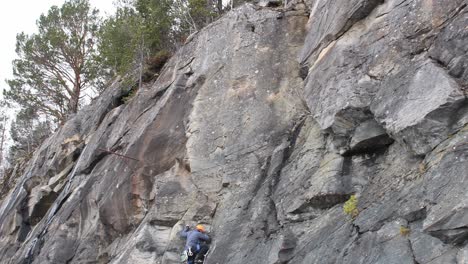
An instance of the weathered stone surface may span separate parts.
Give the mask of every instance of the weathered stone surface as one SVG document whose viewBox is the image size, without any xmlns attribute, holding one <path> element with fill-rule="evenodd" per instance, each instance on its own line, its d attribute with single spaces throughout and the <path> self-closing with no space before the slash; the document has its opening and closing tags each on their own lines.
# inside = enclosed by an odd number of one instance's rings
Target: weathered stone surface
<svg viewBox="0 0 468 264">
<path fill-rule="evenodd" d="M 344 115 L 347 124 L 359 124 L 366 117 L 353 113 L 370 109 L 371 115 L 375 115 L 390 135 L 398 135 L 397 140 L 403 140 L 418 154 L 425 154 L 450 134 L 461 128 L 457 121 L 466 115 L 466 98 L 459 83 L 442 68 L 434 64 L 426 51 L 434 44 L 433 36 L 448 25 L 436 25 L 431 22 L 442 19 L 456 7 L 463 8 L 463 1 L 458 1 L 458 5 L 452 3 L 446 6 L 417 1 L 410 4 L 405 1 L 388 1 L 378 6 L 365 18 L 353 24 L 341 37 L 321 48 L 320 56 L 308 63 L 310 67 L 305 90 L 306 100 L 313 114 L 317 119 L 322 128 L 339 126 Z M 316 15 L 312 20 L 333 19 L 325 11 Z M 319 39 L 310 31 L 305 46 Z M 331 28 L 319 23 L 315 28 Z M 459 25 L 453 32 L 459 32 L 463 28 Z M 316 1 L 321 3 L 333 1 Z"/>
<path fill-rule="evenodd" d="M 292 1 L 263 7 L 247 4 L 233 10 L 189 38 L 184 46 L 166 63 L 157 80 L 146 84 L 125 105 L 121 99 L 130 89 L 117 79 L 101 97 L 78 113 L 45 142 L 37 151 L 22 176 L 9 182 L 14 188 L 2 191 L 0 210 L 0 263 L 177 263 L 185 242 L 177 235 L 184 225 L 205 224 L 213 240 L 207 263 L 254 263 L 258 264 L 315 263 L 466 263 L 468 234 L 467 194 L 468 110 L 466 95 L 467 73 L 467 2 L 460 0 L 447 1 L 368 0 L 344 1 L 320 0 L 316 1 Z M 356 216 L 345 215 L 342 204 L 353 194 L 357 197 Z"/>
<path fill-rule="evenodd" d="M 394 135 L 401 135 L 401 139 L 408 143 L 413 150 L 418 154 L 424 154 L 430 151 L 438 144 L 459 128 L 456 124 L 458 115 L 463 116 L 467 114 L 466 107 L 464 107 L 467 103 L 465 96 L 455 80 L 451 79 L 444 70 L 428 61 L 421 64 L 416 64 L 411 67 L 415 68 L 406 72 L 394 79 L 389 79 L 388 83 L 383 85 L 389 87 L 381 90 L 376 95 L 378 99 L 374 101 L 371 110 L 375 113 L 379 120 L 385 124 L 387 130 Z M 395 87 L 393 90 L 389 89 L 391 87 Z"/>
<path fill-rule="evenodd" d="M 314 61 L 320 51 L 327 47 L 332 42 L 342 36 L 345 32 L 351 28 L 353 24 L 369 15 L 375 7 L 382 3 L 382 0 L 354 0 L 341 3 L 334 1 L 314 1 L 312 6 L 310 8 L 311 10 L 310 19 L 308 23 L 309 33 L 302 50 L 300 59 L 302 63 L 307 60 Z"/>
<path fill-rule="evenodd" d="M 415 261 L 419 263 L 457 263 L 456 258 L 457 252 L 458 250 L 455 248 L 445 244 L 440 240 L 421 232 L 415 232 L 413 231 L 409 238 L 413 252 Z M 462 263 L 464 262 L 457 262 Z"/>
<path fill-rule="evenodd" d="M 426 218 L 423 223 L 423 227 L 425 231 L 447 243 L 458 244 L 463 244 L 468 238 L 468 210 L 467 205 L 468 199 L 465 187 L 461 184 L 456 184 L 465 182 L 468 175 L 468 146 L 466 138 L 468 137 L 468 130 L 466 128 L 455 135 L 448 141 L 441 144 L 435 151 L 436 155 L 431 155 L 428 159 L 428 170 L 425 176 L 427 180 L 424 187 L 427 194 L 427 200 L 435 204 L 430 209 Z"/>
<path fill-rule="evenodd" d="M 462 88 L 465 88 L 465 93 L 468 82 L 468 73 L 467 68 L 468 64 L 466 55 L 468 47 L 465 45 L 468 37 L 466 30 L 466 26 L 468 19 L 468 15 L 466 11 L 466 1 L 462 5 L 463 1 L 452 1 L 442 4 L 449 5 L 447 9 L 445 9 L 450 11 L 442 15 L 441 19 L 434 21 L 436 25 L 442 28 L 441 32 L 437 35 L 434 43 L 429 50 L 429 57 L 433 59 L 442 67 L 447 70 L 449 75 L 457 79 Z M 450 24 L 450 26 L 446 26 L 446 24 Z"/>
<path fill-rule="evenodd" d="M 385 225 L 377 232 L 369 232 L 362 235 L 349 247 L 344 252 L 344 256 L 336 263 L 414 263 L 413 255 L 410 243 L 406 237 L 400 234 L 400 228 L 403 223 L 397 220 L 398 221 L 391 222 Z"/>
</svg>

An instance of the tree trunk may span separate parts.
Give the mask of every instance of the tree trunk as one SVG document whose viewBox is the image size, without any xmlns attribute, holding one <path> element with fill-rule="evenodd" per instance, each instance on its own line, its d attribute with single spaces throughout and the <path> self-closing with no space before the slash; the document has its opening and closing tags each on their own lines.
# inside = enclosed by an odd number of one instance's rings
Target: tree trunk
<svg viewBox="0 0 468 264">
<path fill-rule="evenodd" d="M 2 176 L 4 175 L 3 171 L 3 164 L 4 142 L 5 135 L 6 123 L 6 118 L 7 117 L 3 116 L 2 127 L 1 137 L 0 146 L 0 168 L 2 168 Z"/>
<path fill-rule="evenodd" d="M 139 80 L 138 89 L 140 89 L 142 85 L 143 66 L 144 56 L 143 52 L 144 46 L 144 37 L 142 34 L 142 40 L 140 48 L 140 55 L 139 72 Z"/>
<path fill-rule="evenodd" d="M 75 72 L 75 81 L 73 89 L 73 92 L 70 97 L 70 102 L 69 113 L 72 114 L 77 113 L 79 106 L 79 101 L 81 89 L 81 80 L 79 72 Z"/>
<path fill-rule="evenodd" d="M 218 15 L 221 15 L 223 10 L 223 7 L 222 0 L 217 0 L 217 3 Z"/>
<path fill-rule="evenodd" d="M 211 13 L 212 3 L 211 1 L 213 0 L 206 0 L 206 10 Z M 211 18 L 208 14 L 205 19 L 205 25 L 202 26 L 204 26 L 208 25 L 211 21 Z"/>
</svg>

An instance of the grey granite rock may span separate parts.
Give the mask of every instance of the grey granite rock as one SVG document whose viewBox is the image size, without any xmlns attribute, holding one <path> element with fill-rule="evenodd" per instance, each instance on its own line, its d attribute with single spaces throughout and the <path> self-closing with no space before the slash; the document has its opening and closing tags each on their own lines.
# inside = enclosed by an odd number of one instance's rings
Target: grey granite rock
<svg viewBox="0 0 468 264">
<path fill-rule="evenodd" d="M 347 1 L 319 0 L 314 1 L 288 1 L 286 6 L 268 1 L 262 6 L 246 4 L 235 9 L 190 37 L 187 42 L 166 64 L 156 80 L 143 86 L 129 102 L 123 103 L 122 98 L 131 89 L 117 79 L 95 102 L 78 112 L 38 149 L 23 174 L 8 182 L 13 188 L 2 190 L 0 209 L 0 263 L 177 263 L 185 242 L 177 235 L 184 225 L 204 224 L 213 240 L 206 263 L 290 264 L 295 263 L 467 263 L 468 219 L 467 207 L 468 145 L 467 65 L 466 1 L 387 0 L 365 0 Z M 342 208 L 351 195 L 358 198 L 351 215 L 346 214 Z"/>
</svg>

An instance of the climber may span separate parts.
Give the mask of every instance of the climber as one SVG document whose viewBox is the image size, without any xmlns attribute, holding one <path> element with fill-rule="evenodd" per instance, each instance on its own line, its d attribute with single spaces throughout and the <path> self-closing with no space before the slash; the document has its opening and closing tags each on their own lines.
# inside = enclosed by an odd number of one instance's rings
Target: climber
<svg viewBox="0 0 468 264">
<path fill-rule="evenodd" d="M 206 254 L 209 248 L 207 244 L 210 242 L 210 237 L 204 233 L 206 232 L 204 226 L 200 224 L 196 226 L 195 230 L 190 230 L 190 228 L 187 224 L 182 232 L 181 230 L 180 236 L 187 239 L 185 247 L 185 251 L 187 255 L 188 259 L 188 264 L 203 263 Z"/>
</svg>

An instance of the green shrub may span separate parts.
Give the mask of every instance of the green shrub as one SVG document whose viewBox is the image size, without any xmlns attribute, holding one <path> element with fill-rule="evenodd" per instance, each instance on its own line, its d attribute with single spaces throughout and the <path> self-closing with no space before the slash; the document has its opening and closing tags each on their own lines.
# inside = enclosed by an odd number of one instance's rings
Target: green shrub
<svg viewBox="0 0 468 264">
<path fill-rule="evenodd" d="M 350 197 L 345 203 L 343 207 L 344 213 L 351 216 L 353 219 L 357 217 L 359 213 L 357 206 L 358 201 L 355 195 L 351 195 Z"/>
<path fill-rule="evenodd" d="M 160 50 L 153 56 L 148 59 L 147 60 L 146 64 L 147 62 L 149 69 L 150 70 L 157 73 L 161 70 L 165 63 L 169 60 L 172 55 L 169 51 L 165 50 Z"/>
<path fill-rule="evenodd" d="M 127 96 L 122 97 L 122 101 L 125 105 L 126 104 L 136 95 L 137 91 L 137 89 L 131 89 Z"/>
</svg>

